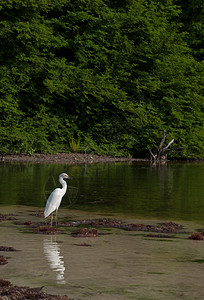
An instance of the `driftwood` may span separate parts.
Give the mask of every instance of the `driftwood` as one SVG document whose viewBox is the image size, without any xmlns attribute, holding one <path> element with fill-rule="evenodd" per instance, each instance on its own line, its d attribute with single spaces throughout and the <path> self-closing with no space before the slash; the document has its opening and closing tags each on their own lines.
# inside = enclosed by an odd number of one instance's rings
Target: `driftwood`
<svg viewBox="0 0 204 300">
<path fill-rule="evenodd" d="M 159 162 L 163 161 L 163 162 L 167 160 L 167 153 L 166 153 L 168 148 L 171 146 L 174 141 L 174 139 L 171 140 L 167 145 L 168 146 L 163 147 L 163 145 L 165 141 L 166 137 L 166 133 L 164 129 L 163 139 L 162 137 L 162 139 L 159 146 L 154 152 L 151 150 L 149 150 L 151 155 L 151 161 L 155 162 Z"/>
</svg>

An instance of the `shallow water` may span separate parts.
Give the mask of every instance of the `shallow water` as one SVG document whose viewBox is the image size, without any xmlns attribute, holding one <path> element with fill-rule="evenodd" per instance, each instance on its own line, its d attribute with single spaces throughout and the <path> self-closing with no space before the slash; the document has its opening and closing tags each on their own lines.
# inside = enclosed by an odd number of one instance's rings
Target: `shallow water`
<svg viewBox="0 0 204 300">
<path fill-rule="evenodd" d="M 190 233 L 182 234 L 177 234 L 175 238 L 165 239 L 148 238 L 144 232 L 132 232 L 116 229 L 98 229 L 102 233 L 107 233 L 95 238 L 79 238 L 73 237 L 68 233 L 54 236 L 26 233 L 24 226 L 14 225 L 12 221 L 1 222 L 0 233 L 1 244 L 14 247 L 18 252 L 1 252 L 8 258 L 8 265 L 0 266 L 2 278 L 9 280 L 16 285 L 27 285 L 33 287 L 45 286 L 44 291 L 55 294 L 67 294 L 70 298 L 81 299 L 105 299 L 110 300 L 125 299 L 201 299 L 204 292 L 203 280 L 204 272 L 203 264 L 198 262 L 204 260 L 204 246 L 203 241 L 194 241 L 187 239 Z M 5 207 L 0 211 L 4 213 L 15 213 L 18 220 L 30 220 L 38 222 L 39 218 L 31 216 L 31 209 L 35 211 L 37 209 L 21 206 Z M 101 217 L 96 213 L 91 214 L 86 212 L 61 209 L 61 218 L 79 219 Z M 198 225 L 192 222 L 182 222 L 186 230 L 194 231 Z M 155 224 L 158 220 L 144 220 L 145 224 Z M 133 221 L 137 223 L 142 221 L 129 219 L 128 222 Z"/>
<path fill-rule="evenodd" d="M 178 234 L 173 238 L 169 239 L 148 238 L 145 232 L 133 232 L 116 229 L 99 229 L 100 234 L 98 238 L 81 238 L 71 237 L 69 229 L 65 234 L 52 236 L 30 233 L 26 232 L 25 226 L 15 225 L 13 221 L 5 221 L 0 223 L 0 245 L 11 246 L 20 251 L 14 252 L 0 252 L 0 254 L 9 257 L 7 265 L 0 266 L 1 278 L 8 280 L 14 284 L 35 287 L 44 286 L 46 292 L 62 295 L 66 294 L 71 298 L 78 299 L 108 300 L 149 299 L 153 300 L 180 299 L 202 299 L 204 292 L 203 280 L 204 274 L 204 241 L 193 241 L 188 239 L 190 233 Z M 69 166 L 69 173 L 76 178 L 74 182 L 70 183 L 73 187 L 72 195 L 67 195 L 63 201 L 62 206 L 59 211 L 59 218 L 63 220 L 67 218 L 72 220 L 105 217 L 123 218 L 129 222 L 152 224 L 163 221 L 177 221 L 184 226 L 185 231 L 193 232 L 204 227 L 203 188 L 203 165 L 176 165 L 168 166 L 162 169 L 139 165 L 116 164 L 104 165 L 99 164 L 83 166 Z M 43 210 L 46 195 L 55 183 L 52 174 L 57 174 L 66 170 L 68 166 L 62 165 L 30 165 L 1 165 L 0 172 L 1 180 L 0 185 L 1 213 L 15 213 L 18 220 L 31 220 L 37 222 L 43 220 L 31 215 L 31 211 Z"/>
</svg>

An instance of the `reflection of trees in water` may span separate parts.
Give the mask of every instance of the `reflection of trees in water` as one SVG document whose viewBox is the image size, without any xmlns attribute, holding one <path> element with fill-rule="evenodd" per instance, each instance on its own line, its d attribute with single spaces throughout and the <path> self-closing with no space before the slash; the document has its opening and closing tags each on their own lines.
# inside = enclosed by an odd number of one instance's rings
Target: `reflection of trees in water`
<svg viewBox="0 0 204 300">
<path fill-rule="evenodd" d="M 64 277 L 65 268 L 63 258 L 64 257 L 60 255 L 60 247 L 58 242 L 52 240 L 52 237 L 51 240 L 46 239 L 45 238 L 43 247 L 44 249 L 44 253 L 47 260 L 51 269 L 54 271 L 56 271 L 56 280 L 58 284 L 64 284 L 66 283 Z"/>
<path fill-rule="evenodd" d="M 174 172 L 173 168 L 168 168 L 168 165 L 166 164 L 158 164 L 151 167 L 153 168 L 157 174 L 155 174 L 158 179 L 157 183 L 160 197 L 160 199 L 164 200 L 168 200 L 168 198 L 171 198 L 173 193 L 174 179 Z"/>
</svg>

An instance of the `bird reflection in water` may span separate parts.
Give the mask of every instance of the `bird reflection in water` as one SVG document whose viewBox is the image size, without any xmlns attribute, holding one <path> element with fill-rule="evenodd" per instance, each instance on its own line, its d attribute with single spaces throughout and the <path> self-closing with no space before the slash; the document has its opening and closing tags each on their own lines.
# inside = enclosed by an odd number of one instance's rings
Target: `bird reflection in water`
<svg viewBox="0 0 204 300">
<path fill-rule="evenodd" d="M 64 277 L 65 268 L 63 258 L 64 257 L 60 255 L 60 246 L 58 242 L 55 240 L 54 242 L 51 237 L 51 240 L 47 239 L 44 240 L 44 247 L 43 245 L 44 251 L 45 257 L 46 257 L 49 263 L 51 270 L 52 268 L 55 272 L 56 270 L 56 282 L 59 284 L 64 284 L 66 283 Z"/>
</svg>

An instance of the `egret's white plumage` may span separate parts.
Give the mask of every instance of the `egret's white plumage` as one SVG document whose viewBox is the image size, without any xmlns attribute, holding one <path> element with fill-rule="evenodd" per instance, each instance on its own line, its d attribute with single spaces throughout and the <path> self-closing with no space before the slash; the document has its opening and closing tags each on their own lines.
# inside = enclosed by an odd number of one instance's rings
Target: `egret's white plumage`
<svg viewBox="0 0 204 300">
<path fill-rule="evenodd" d="M 59 175 L 59 182 L 61 183 L 62 187 L 63 188 L 56 188 L 50 195 L 47 201 L 46 206 L 44 211 L 44 215 L 45 219 L 47 217 L 56 210 L 56 215 L 61 202 L 62 198 L 65 194 L 67 189 L 67 185 L 66 181 L 63 180 L 67 178 L 71 178 L 70 176 L 65 173 L 63 173 Z M 52 220 L 51 223 L 52 225 Z"/>
</svg>

